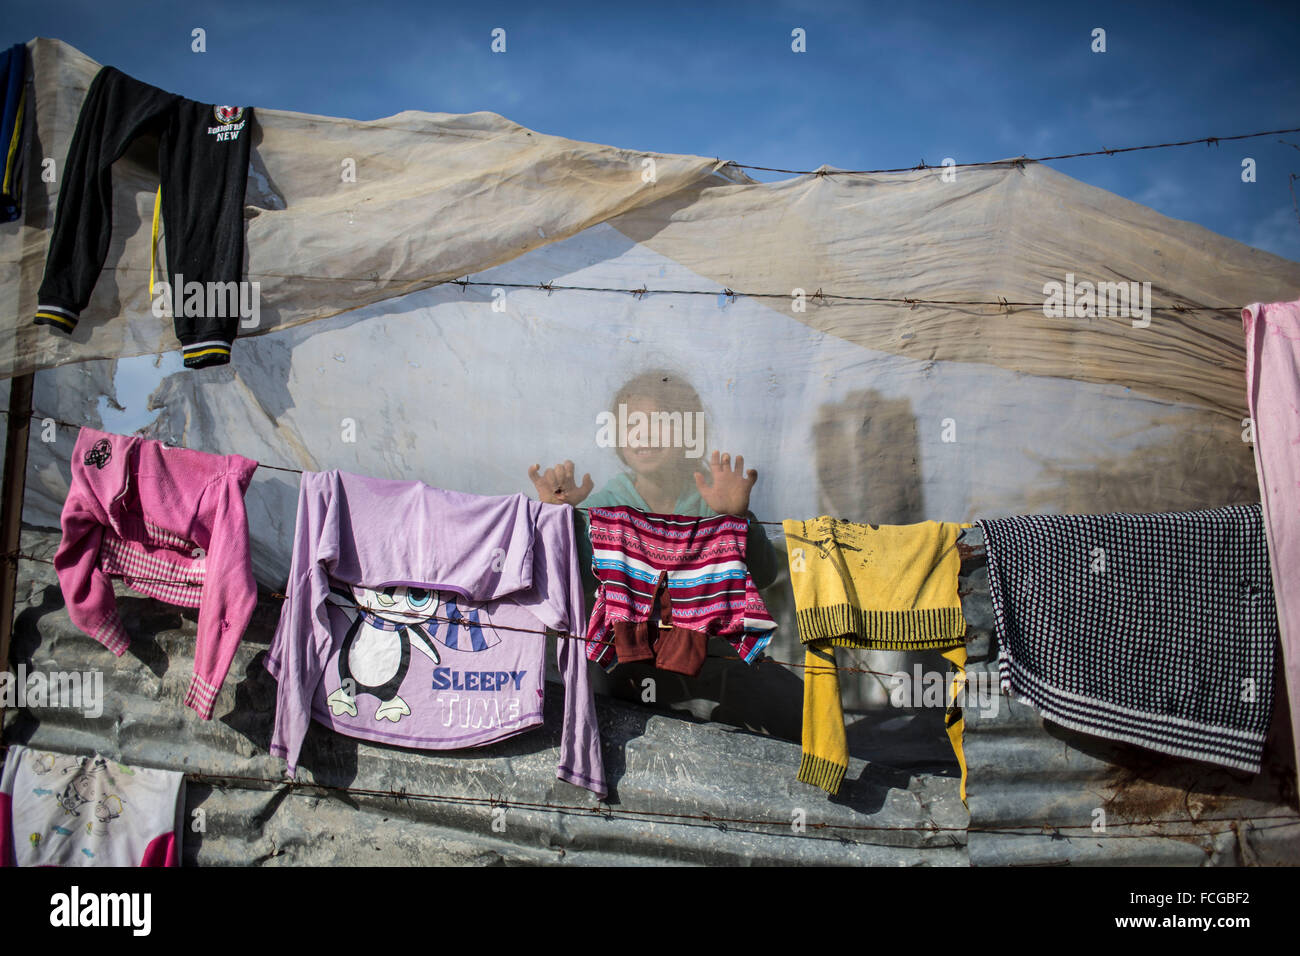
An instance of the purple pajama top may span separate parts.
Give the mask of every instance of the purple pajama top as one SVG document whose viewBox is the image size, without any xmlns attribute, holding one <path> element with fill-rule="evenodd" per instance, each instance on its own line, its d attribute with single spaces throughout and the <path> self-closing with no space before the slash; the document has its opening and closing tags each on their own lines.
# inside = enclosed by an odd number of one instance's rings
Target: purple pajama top
<svg viewBox="0 0 1300 956">
<path fill-rule="evenodd" d="M 310 717 L 348 736 L 415 748 L 438 750 L 482 746 L 542 724 L 546 643 L 542 628 L 582 635 L 586 616 L 571 507 L 539 503 L 522 495 L 485 497 L 437 489 L 419 482 L 368 478 L 338 471 L 303 473 L 287 596 L 266 666 L 279 682 L 271 753 L 285 758 L 293 775 Z M 566 687 L 558 778 L 606 796 L 602 756 L 584 645 L 580 640 L 557 638 L 557 662 Z"/>
</svg>

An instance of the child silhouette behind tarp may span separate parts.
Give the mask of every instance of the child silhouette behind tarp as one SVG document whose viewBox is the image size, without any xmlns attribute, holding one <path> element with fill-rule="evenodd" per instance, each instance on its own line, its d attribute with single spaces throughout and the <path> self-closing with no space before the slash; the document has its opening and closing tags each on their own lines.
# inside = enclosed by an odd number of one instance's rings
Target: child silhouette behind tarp
<svg viewBox="0 0 1300 956">
<path fill-rule="evenodd" d="M 542 471 L 536 463 L 528 471 L 542 502 L 571 504 L 575 510 L 581 567 L 589 595 L 597 586 L 591 571 L 591 551 L 585 509 L 625 505 L 651 513 L 709 517 L 724 513 L 750 518 L 746 547 L 748 568 L 757 588 L 767 588 L 776 577 L 777 563 L 769 540 L 749 509 L 750 493 L 758 477 L 755 470 L 744 471 L 744 457 L 737 455 L 733 465 L 731 455 L 714 450 L 705 464 L 704 417 L 701 402 L 694 388 L 673 372 L 657 369 L 638 374 L 620 389 L 607 412 L 598 417 L 597 443 L 612 446 L 627 470 L 593 493 L 591 474 L 585 474 L 580 485 L 575 482 L 575 466 L 571 459 Z"/>
</svg>

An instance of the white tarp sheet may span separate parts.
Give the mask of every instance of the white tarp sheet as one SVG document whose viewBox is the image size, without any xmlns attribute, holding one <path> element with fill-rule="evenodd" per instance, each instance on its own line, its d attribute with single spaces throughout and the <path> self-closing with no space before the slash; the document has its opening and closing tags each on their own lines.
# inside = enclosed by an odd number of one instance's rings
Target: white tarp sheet
<svg viewBox="0 0 1300 956">
<path fill-rule="evenodd" d="M 37 369 L 37 412 L 120 431 L 139 429 L 182 445 L 299 469 L 337 468 L 483 494 L 533 491 L 527 467 L 570 459 L 601 488 L 626 469 L 597 424 L 627 382 L 653 369 L 691 388 L 707 421 L 704 449 L 740 453 L 759 473 L 751 509 L 765 521 L 821 514 L 888 524 L 1044 511 L 1167 510 L 1257 500 L 1251 448 L 1243 439 L 1245 410 L 1240 304 L 1297 297 L 1300 265 L 1223 238 L 1033 164 L 886 175 L 811 175 L 771 184 L 748 183 L 708 158 L 638 153 L 535 134 L 493 114 L 405 114 L 369 123 L 260 109 L 248 198 L 247 279 L 260 283 L 260 324 L 236 342 L 231 366 L 183 371 L 169 320 L 152 316 L 147 289 L 154 176 L 143 148 L 116 165 L 116 237 L 94 298 L 71 341 L 29 326 L 58 184 L 29 184 L 25 222 L 0 232 L 5 320 L 14 324 L 0 372 Z M 60 42 L 33 42 L 39 131 L 27 169 L 62 155 L 96 64 Z M 287 573 L 297 486 L 292 473 L 260 471 L 249 497 L 258 580 L 279 589 Z M 54 442 L 33 442 L 25 507 L 29 523 L 57 525 L 74 435 L 60 429 Z M 1045 287 L 1085 282 L 1136 283 L 1140 295 L 1123 314 L 1045 316 Z M 796 637 L 785 616 L 780 656 L 794 661 Z M 789 605 L 779 582 L 769 602 L 782 617 Z M 646 293 L 534 288 L 544 283 Z M 352 159 L 358 181 L 340 177 Z"/>
</svg>

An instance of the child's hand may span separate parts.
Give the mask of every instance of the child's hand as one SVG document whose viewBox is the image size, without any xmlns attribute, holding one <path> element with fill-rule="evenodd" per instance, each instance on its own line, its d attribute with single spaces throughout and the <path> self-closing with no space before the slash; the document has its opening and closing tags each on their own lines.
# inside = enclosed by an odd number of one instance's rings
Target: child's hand
<svg viewBox="0 0 1300 956">
<path fill-rule="evenodd" d="M 695 479 L 699 493 L 708 506 L 718 513 L 742 516 L 748 511 L 750 492 L 757 479 L 757 472 L 752 469 L 745 473 L 743 456 L 736 456 L 734 470 L 731 466 L 731 456 L 715 450 L 710 459 L 711 484 L 706 484 L 703 474 L 696 472 Z"/>
<path fill-rule="evenodd" d="M 581 486 L 576 485 L 574 479 L 575 465 L 570 459 L 563 463 L 549 468 L 543 474 L 538 464 L 530 466 L 528 473 L 535 486 L 541 501 L 545 503 L 577 505 L 591 493 L 594 487 L 590 474 L 585 474 Z"/>
</svg>

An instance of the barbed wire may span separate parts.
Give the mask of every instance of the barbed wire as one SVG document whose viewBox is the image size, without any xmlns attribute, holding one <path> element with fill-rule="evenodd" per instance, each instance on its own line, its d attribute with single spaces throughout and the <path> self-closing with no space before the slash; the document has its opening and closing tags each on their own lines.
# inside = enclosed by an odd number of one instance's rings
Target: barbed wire
<svg viewBox="0 0 1300 956">
<path fill-rule="evenodd" d="M 37 412 L 32 412 L 30 417 L 33 421 L 50 422 L 61 427 L 79 430 L 85 427 L 94 427 L 67 421 Z M 258 467 L 289 473 L 301 475 L 305 473 L 305 469 L 265 464 L 258 461 Z M 784 529 L 784 521 L 763 520 L 755 518 L 746 518 L 748 522 Z M 591 507 L 571 506 L 577 511 L 591 511 Z M 167 447 L 184 449 L 184 446 L 165 443 Z M 0 414 L 6 415 L 10 412 L 6 409 L 0 409 Z"/>
<path fill-rule="evenodd" d="M 789 300 L 795 298 L 795 291 L 775 292 L 735 290 L 728 287 L 708 289 L 650 288 L 646 284 L 636 288 L 561 284 L 553 282 L 513 282 L 477 280 L 466 277 L 432 281 L 413 292 L 452 285 L 465 289 L 475 287 L 555 292 L 579 292 L 625 294 L 640 299 L 650 295 L 702 296 L 712 298 L 724 297 L 734 301 L 741 298 Z M 812 292 L 800 289 L 804 298 L 811 302 L 840 301 L 904 306 L 912 310 L 920 306 L 997 308 L 1001 312 L 1010 314 L 1021 309 L 1043 310 L 1045 300 L 1012 300 L 1000 295 L 991 299 L 944 299 L 915 296 L 873 296 L 826 292 L 820 287 Z M 261 272 L 248 274 L 247 278 L 307 279 L 346 282 L 351 284 L 424 283 L 427 279 L 396 277 L 381 279 L 371 276 L 333 276 L 327 277 L 299 274 Z M 1224 313 L 1237 317 L 1242 306 L 1186 304 L 1175 302 L 1167 305 L 1150 305 L 1151 313 L 1191 314 L 1196 313 Z M 293 325 L 251 331 L 238 338 L 246 339 L 276 333 L 331 318 L 340 313 L 332 313 L 325 316 L 309 318 Z M 175 354 L 175 348 L 157 352 L 140 352 L 126 357 L 158 357 Z M 130 267 L 119 267 L 124 271 L 132 271 Z"/>
<path fill-rule="evenodd" d="M 760 300 L 791 300 L 801 291 L 805 300 L 815 303 L 843 302 L 901 306 L 911 310 L 921 307 L 976 308 L 996 308 L 999 314 L 1011 314 L 1024 309 L 1040 311 L 1046 306 L 1044 300 L 1012 300 L 1000 295 L 992 299 L 946 299 L 917 296 L 873 296 L 826 292 L 820 286 L 813 292 L 797 290 L 774 292 L 735 290 L 729 287 L 706 289 L 650 288 L 644 283 L 637 288 L 573 285 L 551 282 L 512 282 L 477 280 L 466 277 L 430 281 L 425 277 L 323 276 L 264 272 L 247 274 L 246 279 L 260 278 L 303 279 L 379 285 L 395 284 L 416 285 L 412 293 L 454 284 L 463 290 L 472 287 L 560 292 L 581 292 L 630 295 L 640 300 L 649 295 L 724 297 L 733 302 L 741 298 Z M 1166 305 L 1148 305 L 1150 315 L 1181 315 L 1218 313 L 1236 320 L 1240 313 L 1240 305 L 1186 304 L 1176 302 Z M 271 334 L 334 317 L 338 312 L 307 318 L 294 325 L 255 330 L 239 337 L 250 338 Z M 169 348 L 156 352 L 146 351 L 127 356 L 160 358 L 175 353 L 176 349 Z M 31 371 L 44 370 L 35 366 Z"/>
<path fill-rule="evenodd" d="M 722 166 L 798 175 L 858 175 L 982 167 L 1021 167 L 1025 164 L 1098 156 L 1114 156 L 1119 154 L 1204 144 L 1208 146 L 1225 142 L 1236 141 L 1295 132 L 1300 132 L 1299 127 L 1225 136 L 1210 136 L 1187 140 L 1122 147 L 1102 148 L 1092 150 L 1035 157 L 1020 157 L 1002 160 L 961 163 L 942 163 L 934 165 L 922 161 L 914 166 L 873 169 L 843 170 L 821 168 L 810 170 L 797 170 L 738 163 L 731 161 L 722 162 Z"/>
<path fill-rule="evenodd" d="M 608 820 L 634 820 L 671 825 L 697 826 L 706 825 L 725 831 L 742 827 L 764 827 L 768 836 L 773 828 L 787 832 L 778 835 L 803 836 L 793 819 L 756 818 L 709 813 L 696 813 L 638 809 L 602 803 L 598 805 L 527 801 L 494 796 L 481 797 L 405 790 L 362 787 L 292 779 L 203 771 L 182 771 L 186 780 L 224 790 L 234 785 L 257 785 L 268 789 L 306 792 L 317 791 L 392 800 L 402 803 L 421 802 L 484 808 L 595 816 Z M 928 822 L 905 825 L 838 823 L 808 820 L 804 819 L 798 826 L 816 832 L 955 834 L 981 833 L 1014 836 L 1041 836 L 1095 839 L 1148 839 L 1166 834 L 1138 833 L 1109 833 L 1113 829 L 1166 826 L 1198 827 L 1193 833 L 1167 834 L 1172 838 L 1191 836 L 1213 836 L 1234 832 L 1239 825 L 1246 822 L 1256 831 L 1300 824 L 1300 813 L 1270 813 L 1257 816 L 1148 817 L 1135 820 L 1108 821 L 1100 831 L 1095 823 L 1039 823 L 955 826 L 938 824 L 931 818 Z M 1200 828 L 1213 823 L 1229 823 L 1234 826 L 1208 831 Z M 873 844 L 868 841 L 864 844 L 909 849 L 895 844 Z M 10 744 L 0 744 L 0 752 L 8 752 Z M 862 843 L 841 838 L 841 842 Z"/>
<path fill-rule="evenodd" d="M 1111 156 L 1127 153 L 1205 144 L 1209 145 L 1300 132 L 1300 127 L 1222 136 L 1210 136 L 1186 140 L 1089 150 L 1036 157 L 1020 157 L 1002 160 L 931 164 L 922 161 L 914 166 L 871 169 L 842 170 L 825 168 L 798 170 L 719 160 L 721 167 L 814 176 L 861 175 L 985 167 L 1023 167 L 1027 164 L 1088 157 Z M 464 289 L 471 286 L 492 288 L 627 294 L 641 299 L 648 295 L 700 295 L 714 297 L 765 299 L 791 299 L 791 292 L 736 291 L 729 288 L 707 290 L 670 288 L 652 289 L 645 285 L 635 288 L 623 288 L 560 284 L 552 282 L 520 283 L 473 280 L 467 278 L 444 280 L 432 285 L 455 284 Z M 902 305 L 912 309 L 918 306 L 995 307 L 1009 311 L 1016 308 L 1043 308 L 1043 301 L 1012 301 L 1000 296 L 991 300 L 932 299 L 915 296 L 867 296 L 824 292 L 820 289 L 806 296 L 810 299 Z M 380 279 L 374 276 L 311 276 L 302 274 L 258 273 L 261 277 L 295 279 L 326 279 L 356 283 L 408 283 L 426 281 L 421 277 L 395 277 Z M 1152 306 L 1151 311 L 1181 313 L 1212 312 L 1239 313 L 1240 306 L 1174 305 Z"/>
<path fill-rule="evenodd" d="M 765 299 L 791 299 L 793 292 L 736 291 L 729 288 L 707 290 L 691 289 L 651 289 L 645 284 L 637 288 L 602 287 L 558 284 L 553 282 L 517 283 L 462 279 L 445 279 L 424 285 L 428 277 L 329 276 L 277 273 L 255 273 L 258 277 L 379 284 L 415 284 L 427 289 L 454 283 L 464 289 L 471 286 L 494 288 L 532 289 L 549 292 L 568 291 L 626 294 L 642 299 L 647 295 L 700 295 L 714 297 Z M 1268 131 L 1084 151 L 1029 158 L 932 165 L 923 161 L 914 166 L 863 170 L 796 170 L 717 160 L 722 166 L 803 175 L 858 175 L 963 168 L 1013 166 L 1084 157 L 1112 156 L 1124 153 L 1204 144 L 1208 145 L 1299 132 L 1300 127 Z M 820 287 L 806 297 L 813 301 L 832 300 L 902 305 L 912 310 L 918 306 L 993 307 L 1009 313 L 1021 308 L 1042 309 L 1043 301 L 1013 301 L 1001 296 L 991 300 L 930 299 L 916 296 L 863 296 L 824 292 Z M 1225 313 L 1236 318 L 1241 306 L 1188 305 L 1174 303 L 1166 306 L 1150 306 L 1151 313 Z M 143 352 L 141 356 L 161 357 L 176 351 L 169 349 L 161 352 Z M 279 330 L 272 327 L 245 337 L 268 334 Z M 1291 183 L 1294 200 L 1294 174 Z M 307 320 L 317 321 L 328 316 Z"/>
<path fill-rule="evenodd" d="M 497 808 L 574 813 L 628 819 L 658 818 L 665 823 L 684 821 L 721 825 L 756 826 L 791 829 L 791 819 L 732 817 L 715 814 L 641 810 L 631 808 L 512 800 L 495 797 L 475 797 L 335 785 L 293 780 L 237 775 L 187 772 L 187 777 L 207 781 L 234 780 L 292 789 L 317 789 L 408 801 L 415 800 Z M 998 833 L 1018 835 L 1056 834 L 1074 830 L 1087 831 L 1079 836 L 1099 836 L 1093 823 L 1068 824 L 1058 823 L 1011 824 L 990 827 L 939 825 L 932 820 L 925 824 L 898 825 L 804 822 L 806 829 L 859 832 Z M 1174 824 L 1191 825 L 1224 822 L 1284 821 L 1282 825 L 1300 825 L 1300 814 L 1286 813 L 1253 817 L 1149 818 L 1142 820 L 1107 822 L 1106 829 Z M 1113 834 L 1118 838 L 1149 838 L 1150 834 Z M 1232 830 L 1228 829 L 1197 835 L 1216 835 Z"/>
<path fill-rule="evenodd" d="M 559 631 L 523 628 L 500 624 L 476 622 L 469 619 L 429 615 L 423 619 L 482 629 L 497 629 L 526 634 L 577 641 L 604 646 L 613 646 L 615 642 L 611 640 L 594 638 Z M 810 665 L 803 662 L 789 662 L 776 659 L 764 655 L 749 663 L 754 664 L 772 664 L 803 669 L 808 673 L 852 672 L 890 678 L 898 675 L 865 668 L 825 664 Z M 8 561 L 27 560 L 54 566 L 53 559 L 18 551 L 10 551 L 0 556 Z M 159 579 L 124 578 L 123 583 L 128 587 L 140 584 L 184 585 L 194 587 L 200 587 L 196 585 Z M 335 606 L 348 606 L 380 614 L 382 609 L 373 608 L 353 602 L 335 601 Z M 742 657 L 727 655 L 706 655 L 707 659 L 726 661 L 740 661 Z M 272 591 L 267 595 L 273 600 L 287 600 L 289 596 L 281 592 Z M 869 648 L 845 648 L 849 650 L 872 650 Z"/>
<path fill-rule="evenodd" d="M 455 285 L 463 288 L 478 287 L 545 291 L 549 293 L 557 291 L 611 293 L 629 294 L 639 299 L 649 295 L 694 295 L 714 297 L 788 300 L 794 297 L 793 292 L 763 292 L 737 291 L 730 288 L 703 290 L 666 288 L 662 289 L 602 287 L 543 283 L 496 282 L 466 278 L 446 280 L 435 285 Z M 995 307 L 1009 311 L 1015 308 L 1030 308 L 1040 310 L 1045 306 L 1042 299 L 1026 301 L 1009 300 L 1001 296 L 989 300 L 938 299 L 909 296 L 872 296 L 829 293 L 818 288 L 814 293 L 804 292 L 804 298 L 813 301 L 832 300 L 902 305 L 912 308 L 920 306 Z M 1165 306 L 1151 306 L 1151 312 L 1195 313 L 1200 312 L 1223 312 L 1239 314 L 1240 306 L 1231 305 L 1219 306 L 1173 304 Z"/>
<path fill-rule="evenodd" d="M 819 663 L 815 665 L 799 662 L 782 661 L 763 655 L 750 664 L 772 664 L 801 669 L 808 673 L 826 673 L 841 672 L 866 674 L 879 677 L 892 678 L 897 675 L 866 668 Z M 614 642 L 551 630 L 539 630 L 492 624 L 487 626 L 516 632 L 574 640 L 608 646 Z M 52 559 L 17 551 L 11 551 L 0 556 L 7 560 L 23 559 L 53 565 Z M 84 426 L 33 411 L 32 420 L 50 421 L 60 426 L 79 430 Z M 465 626 L 485 626 L 468 620 L 431 615 L 426 619 Z M 133 577 L 125 583 L 172 585 L 186 583 Z M 980 549 L 958 544 L 958 550 L 965 557 L 978 555 Z M 738 656 L 718 655 L 706 655 L 707 659 L 734 661 L 743 659 Z M 264 466 L 259 463 L 259 467 L 269 467 L 301 475 L 304 470 L 275 466 Z M 757 519 L 748 519 L 755 523 L 783 527 L 783 522 L 761 521 Z M 272 599 L 286 600 L 288 595 L 272 590 L 269 595 Z M 850 650 L 872 650 L 869 648 L 850 648 Z M 8 409 L 0 409 L 0 414 L 8 414 Z M 587 511 L 591 509 L 576 507 L 574 510 Z M 181 448 L 185 446 L 170 445 L 166 447 Z M 364 608 L 373 612 L 377 609 Z"/>
</svg>

